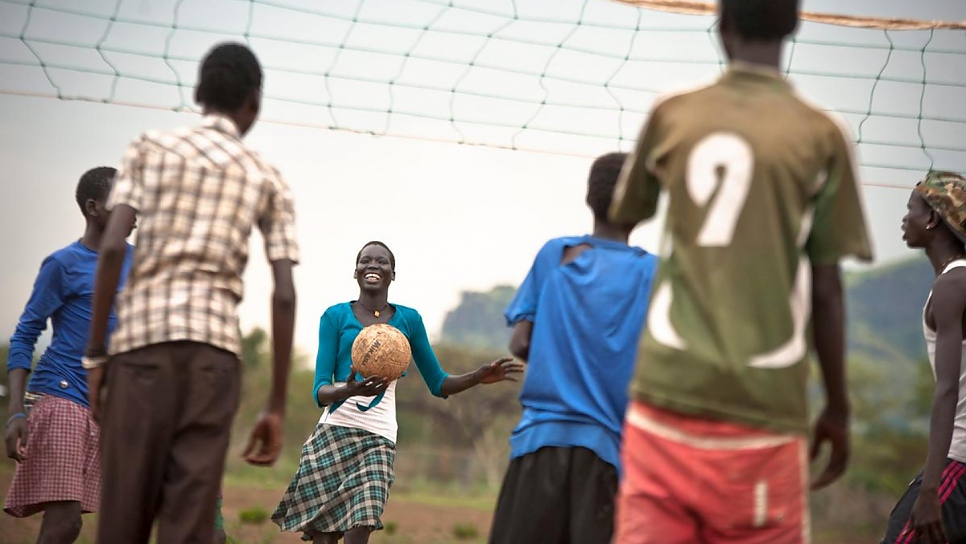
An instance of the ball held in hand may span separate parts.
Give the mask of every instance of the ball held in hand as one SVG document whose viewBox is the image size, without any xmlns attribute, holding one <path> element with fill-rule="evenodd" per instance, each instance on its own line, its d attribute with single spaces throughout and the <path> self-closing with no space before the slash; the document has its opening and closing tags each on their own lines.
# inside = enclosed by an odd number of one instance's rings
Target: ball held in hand
<svg viewBox="0 0 966 544">
<path fill-rule="evenodd" d="M 391 325 L 379 323 L 365 327 L 358 335 L 353 343 L 351 354 L 353 364 L 357 371 L 366 378 L 375 376 L 394 381 L 400 377 L 409 365 L 412 357 L 409 341 L 400 331 Z"/>
</svg>

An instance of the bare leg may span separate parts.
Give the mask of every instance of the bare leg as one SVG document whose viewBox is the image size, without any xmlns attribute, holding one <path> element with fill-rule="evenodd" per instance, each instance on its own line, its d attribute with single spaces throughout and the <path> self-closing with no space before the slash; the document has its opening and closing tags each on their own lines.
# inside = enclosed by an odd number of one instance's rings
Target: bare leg
<svg viewBox="0 0 966 544">
<path fill-rule="evenodd" d="M 370 527 L 356 527 L 346 532 L 345 537 L 345 544 L 367 544 L 371 533 Z"/>
<path fill-rule="evenodd" d="M 82 525 L 81 512 L 81 503 L 77 501 L 59 501 L 44 504 L 44 514 L 40 532 L 38 536 L 37 544 L 71 544 L 76 540 L 80 533 Z"/>
<path fill-rule="evenodd" d="M 313 544 L 337 544 L 338 541 L 341 535 L 337 533 L 316 533 L 313 537 Z"/>
<path fill-rule="evenodd" d="M 226 544 L 227 540 L 227 535 L 223 529 L 215 528 L 215 534 L 213 542 L 215 544 Z"/>
</svg>

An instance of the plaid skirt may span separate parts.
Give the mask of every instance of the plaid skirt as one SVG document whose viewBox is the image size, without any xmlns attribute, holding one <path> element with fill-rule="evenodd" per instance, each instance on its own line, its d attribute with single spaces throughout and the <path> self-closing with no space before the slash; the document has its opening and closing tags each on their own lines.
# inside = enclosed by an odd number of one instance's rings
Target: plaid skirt
<svg viewBox="0 0 966 544">
<path fill-rule="evenodd" d="M 272 520 L 285 532 L 303 532 L 302 540 L 311 540 L 313 535 L 319 533 L 343 533 L 355 527 L 369 527 L 377 530 L 382 528 L 381 518 L 394 477 L 392 467 L 396 448 L 392 441 L 365 430 L 320 423 L 303 447 L 297 472 L 272 516 Z"/>
<path fill-rule="evenodd" d="M 17 465 L 15 474 L 4 505 L 4 512 L 16 517 L 26 517 L 41 511 L 44 503 L 58 501 L 79 501 L 84 513 L 96 511 L 100 496 L 99 428 L 92 418 L 90 410 L 72 401 L 50 395 L 43 395 L 30 407 L 28 421 L 29 434 L 26 446 L 26 459 Z"/>
</svg>

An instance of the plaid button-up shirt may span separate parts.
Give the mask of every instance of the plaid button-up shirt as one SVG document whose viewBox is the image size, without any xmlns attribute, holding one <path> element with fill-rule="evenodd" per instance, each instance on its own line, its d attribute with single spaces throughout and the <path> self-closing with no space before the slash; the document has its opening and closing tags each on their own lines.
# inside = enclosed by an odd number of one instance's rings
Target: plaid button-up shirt
<svg viewBox="0 0 966 544">
<path fill-rule="evenodd" d="M 126 205 L 138 212 L 137 244 L 127 284 L 116 300 L 118 325 L 110 340 L 110 352 L 115 355 L 158 343 L 196 340 L 240 355 L 241 341 L 237 307 L 243 296 L 242 274 L 248 259 L 249 238 L 254 224 L 262 231 L 268 261 L 289 260 L 297 263 L 299 255 L 295 234 L 293 200 L 278 171 L 242 143 L 234 123 L 221 116 L 206 116 L 200 126 L 142 135 L 129 146 L 106 207 Z"/>
</svg>

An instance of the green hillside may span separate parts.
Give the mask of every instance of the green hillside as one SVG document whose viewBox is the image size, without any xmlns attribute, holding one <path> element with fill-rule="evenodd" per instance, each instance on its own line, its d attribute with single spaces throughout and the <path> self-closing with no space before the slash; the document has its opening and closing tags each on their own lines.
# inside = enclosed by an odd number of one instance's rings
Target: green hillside
<svg viewBox="0 0 966 544">
<path fill-rule="evenodd" d="M 515 294 L 516 287 L 505 285 L 498 285 L 486 292 L 467 291 L 461 292 L 461 302 L 445 316 L 441 332 L 441 340 L 447 343 L 465 346 L 481 350 L 506 351 L 512 329 L 507 327 L 503 313 Z"/>
<path fill-rule="evenodd" d="M 846 278 L 848 345 L 849 354 L 893 367 L 906 365 L 911 361 L 920 361 L 925 355 L 921 329 L 921 310 L 932 283 L 933 270 L 924 256 L 856 273 L 848 274 Z M 487 292 L 464 291 L 460 304 L 447 315 L 442 330 L 442 340 L 449 343 L 471 346 L 478 349 L 505 350 L 511 332 L 505 325 L 503 311 L 515 292 L 515 287 L 503 285 L 495 287 Z"/>
<path fill-rule="evenodd" d="M 920 360 L 925 356 L 925 346 L 922 338 L 921 321 L 922 308 L 931 287 L 934 273 L 927 259 L 921 257 L 881 267 L 865 272 L 849 275 L 847 279 L 848 344 L 850 353 L 860 353 L 873 360 L 884 359 L 892 361 L 897 359 Z"/>
</svg>

